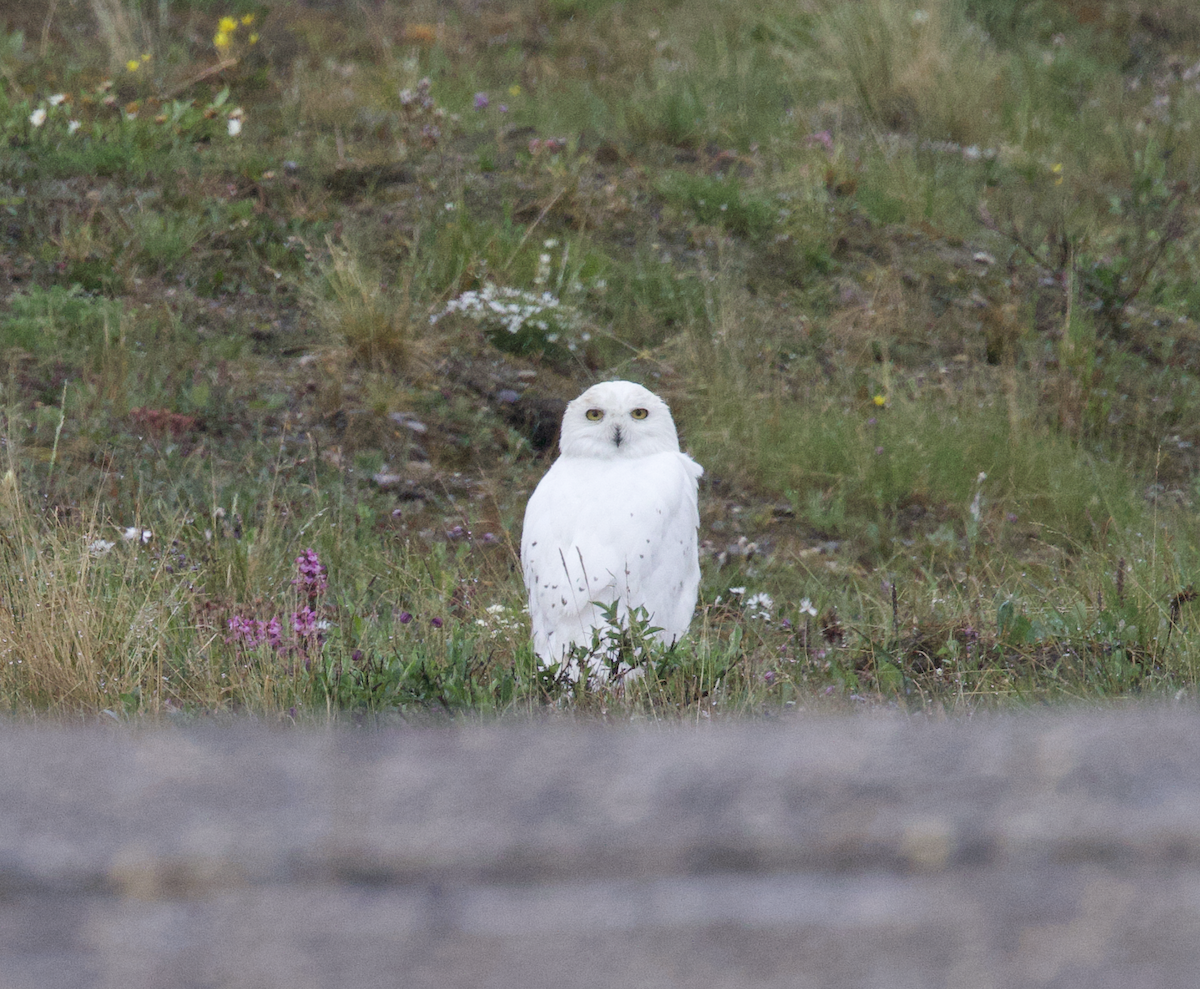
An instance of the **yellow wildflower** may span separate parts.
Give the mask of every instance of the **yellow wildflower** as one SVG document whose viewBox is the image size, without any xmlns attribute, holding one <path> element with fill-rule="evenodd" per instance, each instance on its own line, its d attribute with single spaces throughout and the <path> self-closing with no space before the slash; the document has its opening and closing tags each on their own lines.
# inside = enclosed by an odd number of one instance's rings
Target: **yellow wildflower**
<svg viewBox="0 0 1200 989">
<path fill-rule="evenodd" d="M 882 394 L 876 394 L 873 399 L 874 405 L 881 407 L 886 404 L 886 397 Z"/>
<path fill-rule="evenodd" d="M 213 44 L 217 49 L 222 50 L 230 46 L 230 39 L 228 34 L 224 32 L 218 32 L 213 39 Z"/>
<path fill-rule="evenodd" d="M 143 53 L 141 56 L 141 62 L 147 62 L 152 58 L 151 53 Z"/>
<path fill-rule="evenodd" d="M 251 25 L 254 21 L 254 13 L 246 13 L 241 19 L 241 23 L 247 26 Z"/>
<path fill-rule="evenodd" d="M 509 87 L 508 92 L 509 95 L 514 98 L 520 95 L 521 91 L 521 87 L 517 84 L 513 84 L 513 85 Z"/>
<path fill-rule="evenodd" d="M 1055 181 L 1055 185 L 1061 185 L 1063 181 L 1063 163 L 1056 163 L 1050 167 L 1051 172 L 1056 176 Z"/>
<path fill-rule="evenodd" d="M 258 33 L 251 33 L 248 38 L 249 44 L 254 45 L 258 43 L 260 37 Z"/>
<path fill-rule="evenodd" d="M 218 28 L 219 32 L 227 34 L 233 33 L 237 28 L 237 21 L 234 17 L 224 16 L 219 21 Z"/>
<path fill-rule="evenodd" d="M 126 64 L 127 71 L 131 72 L 136 72 L 139 67 L 141 63 L 135 59 L 130 59 Z"/>
</svg>

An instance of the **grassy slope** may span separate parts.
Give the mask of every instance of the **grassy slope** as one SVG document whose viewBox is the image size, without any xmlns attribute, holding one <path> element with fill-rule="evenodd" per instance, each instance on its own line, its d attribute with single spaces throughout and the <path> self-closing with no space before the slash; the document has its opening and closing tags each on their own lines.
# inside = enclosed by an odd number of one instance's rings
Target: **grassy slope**
<svg viewBox="0 0 1200 989">
<path fill-rule="evenodd" d="M 1195 690 L 1198 648 L 1192 599 L 1200 492 L 1200 306 L 1195 268 L 1200 22 L 1187 4 L 940 3 L 676 4 L 661 8 L 566 0 L 486 6 L 154 6 L 98 0 L 19 7 L 0 40 L 0 337 L 7 471 L 0 483 L 0 699 L 15 711 L 199 714 L 249 710 L 273 717 L 533 710 L 549 701 L 571 710 L 691 717 L 882 702 L 922 709 Z M 525 498 L 544 469 L 560 403 L 599 378 L 643 380 L 671 401 L 687 447 L 708 470 L 701 500 L 704 578 L 692 639 L 623 696 L 563 693 L 534 674 L 515 550 Z M 449 301 L 488 284 L 560 300 L 562 307 L 528 317 L 517 334 L 446 311 Z M 326 567 L 328 588 L 297 581 L 296 558 L 311 546 Z M 260 622 L 238 638 L 229 619 Z"/>
</svg>

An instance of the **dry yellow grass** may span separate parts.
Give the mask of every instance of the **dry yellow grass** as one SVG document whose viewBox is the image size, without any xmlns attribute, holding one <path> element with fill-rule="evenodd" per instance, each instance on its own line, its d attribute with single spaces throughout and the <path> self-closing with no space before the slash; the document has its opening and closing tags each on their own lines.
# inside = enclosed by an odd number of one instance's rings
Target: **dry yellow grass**
<svg viewBox="0 0 1200 989">
<path fill-rule="evenodd" d="M 825 3 L 820 22 L 817 72 L 840 101 L 859 108 L 871 122 L 886 129 L 908 131 L 968 145 L 987 141 L 994 135 L 1002 64 L 981 32 L 962 19 L 948 0 L 932 0 L 917 7 L 899 0 L 862 0 L 854 3 Z M 808 52 L 789 56 L 799 75 L 808 76 L 814 71 Z"/>
</svg>

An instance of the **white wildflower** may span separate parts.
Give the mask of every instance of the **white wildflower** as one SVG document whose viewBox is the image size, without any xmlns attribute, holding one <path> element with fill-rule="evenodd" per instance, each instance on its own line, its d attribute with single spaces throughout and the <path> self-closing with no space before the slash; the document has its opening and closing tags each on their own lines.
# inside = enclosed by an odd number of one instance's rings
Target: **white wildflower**
<svg viewBox="0 0 1200 989">
<path fill-rule="evenodd" d="M 760 592 L 753 595 L 746 600 L 744 606 L 747 613 L 751 618 L 767 619 L 771 617 L 774 602 L 770 595 Z"/>
<path fill-rule="evenodd" d="M 442 310 L 431 315 L 430 322 L 435 323 L 444 316 L 457 313 L 480 323 L 487 332 L 503 331 L 515 335 L 528 328 L 535 330 L 549 343 L 566 335 L 572 346 L 582 320 L 574 307 L 566 306 L 550 292 L 534 293 L 488 283 L 478 290 L 469 290 L 449 301 Z"/>
<path fill-rule="evenodd" d="M 32 112 L 29 117 L 29 122 L 33 127 L 38 128 L 44 124 L 47 114 L 45 108 L 39 107 Z"/>
<path fill-rule="evenodd" d="M 503 633 L 523 628 L 523 621 L 519 619 L 503 604 L 495 604 L 485 608 L 487 617 L 475 619 L 475 624 L 486 631 L 489 638 L 496 639 Z"/>
<path fill-rule="evenodd" d="M 65 95 L 61 93 L 51 95 L 48 99 L 49 106 L 57 106 L 65 101 Z"/>
<path fill-rule="evenodd" d="M 75 134 L 79 129 L 81 125 L 81 121 L 74 119 L 70 119 L 68 122 L 68 130 L 69 134 Z"/>
<path fill-rule="evenodd" d="M 806 614 L 814 617 L 817 615 L 817 610 L 809 598 L 805 597 L 800 603 L 799 608 L 799 612 L 802 616 Z"/>
</svg>

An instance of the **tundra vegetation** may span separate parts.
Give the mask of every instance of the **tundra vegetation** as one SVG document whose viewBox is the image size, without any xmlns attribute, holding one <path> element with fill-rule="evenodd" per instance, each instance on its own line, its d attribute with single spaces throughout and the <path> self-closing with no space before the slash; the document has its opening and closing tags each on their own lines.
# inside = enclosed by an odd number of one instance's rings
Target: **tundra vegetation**
<svg viewBox="0 0 1200 989">
<path fill-rule="evenodd" d="M 1200 327 L 1200 8 L 1191 0 L 677 0 L 656 4 L 592 0 L 258 4 L 244 0 L 19 0 L 0 11 L 0 705 L 19 716 L 356 721 L 516 714 L 688 720 L 883 706 L 927 714 L 1053 702 L 1195 697 L 1200 669 Z M 645 647 L 646 622 L 634 622 L 625 646 L 646 672 L 622 691 L 567 689 L 535 670 L 516 551 L 525 499 L 550 461 L 561 402 L 612 376 L 642 381 L 670 401 L 686 447 L 702 465 L 702 596 L 689 638 L 671 651 Z"/>
</svg>

